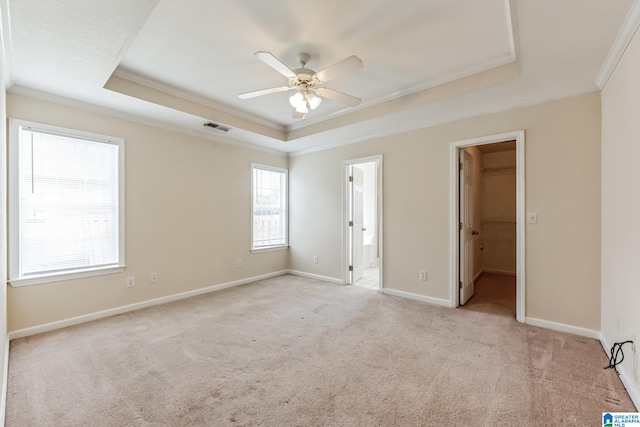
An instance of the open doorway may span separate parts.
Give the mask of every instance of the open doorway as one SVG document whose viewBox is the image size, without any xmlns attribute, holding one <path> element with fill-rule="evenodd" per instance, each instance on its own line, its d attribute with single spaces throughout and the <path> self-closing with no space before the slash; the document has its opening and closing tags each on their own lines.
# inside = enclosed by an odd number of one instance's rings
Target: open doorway
<svg viewBox="0 0 640 427">
<path fill-rule="evenodd" d="M 344 161 L 345 177 L 345 241 L 346 245 L 345 268 L 346 283 L 374 290 L 382 289 L 381 271 L 382 263 L 382 221 L 381 173 L 382 169 L 381 156 L 367 158 Z"/>
<path fill-rule="evenodd" d="M 459 211 L 461 227 L 460 234 L 460 250 L 462 287 L 460 291 L 460 304 L 464 309 L 516 318 L 516 148 L 515 141 L 506 141 L 461 148 L 459 154 L 461 164 L 459 190 Z"/>
<path fill-rule="evenodd" d="M 465 306 L 470 309 L 512 316 L 522 323 L 525 319 L 524 231 L 525 218 L 524 203 L 524 131 L 515 132 L 451 143 L 451 196 L 451 267 L 451 302 L 453 307 Z"/>
</svg>

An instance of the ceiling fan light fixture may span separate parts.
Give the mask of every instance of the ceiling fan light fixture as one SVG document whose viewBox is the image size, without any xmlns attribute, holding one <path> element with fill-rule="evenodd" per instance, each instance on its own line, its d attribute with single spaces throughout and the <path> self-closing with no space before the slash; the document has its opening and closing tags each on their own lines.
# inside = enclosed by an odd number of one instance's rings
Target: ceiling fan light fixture
<svg viewBox="0 0 640 427">
<path fill-rule="evenodd" d="M 321 102 L 321 98 L 310 93 L 306 95 L 306 99 L 308 103 L 311 110 L 315 110 L 320 104 Z"/>
<path fill-rule="evenodd" d="M 306 110 L 306 101 L 302 93 L 301 92 L 297 92 L 289 98 L 289 101 L 292 107 L 293 107 L 297 110 L 301 108 L 305 108 Z"/>
</svg>

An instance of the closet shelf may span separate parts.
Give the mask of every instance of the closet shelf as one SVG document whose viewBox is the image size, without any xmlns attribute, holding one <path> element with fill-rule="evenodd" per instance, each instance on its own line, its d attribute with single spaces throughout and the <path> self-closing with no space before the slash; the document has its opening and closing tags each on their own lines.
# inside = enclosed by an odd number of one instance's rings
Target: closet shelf
<svg viewBox="0 0 640 427">
<path fill-rule="evenodd" d="M 503 224 L 510 224 L 515 225 L 517 221 L 513 220 L 485 220 L 480 222 L 483 225 L 488 224 L 486 225 Z"/>
<path fill-rule="evenodd" d="M 482 167 L 481 172 L 494 173 L 505 172 L 510 172 L 515 174 L 516 170 L 515 166 L 505 166 L 501 167 Z"/>
</svg>

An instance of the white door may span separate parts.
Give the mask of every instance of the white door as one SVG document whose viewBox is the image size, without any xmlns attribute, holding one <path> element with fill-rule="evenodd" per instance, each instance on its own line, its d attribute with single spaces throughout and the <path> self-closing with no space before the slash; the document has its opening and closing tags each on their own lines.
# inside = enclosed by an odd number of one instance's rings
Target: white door
<svg viewBox="0 0 640 427">
<path fill-rule="evenodd" d="M 464 305 L 473 295 L 474 291 L 473 272 L 474 259 L 473 212 L 473 156 L 463 149 L 460 152 L 460 195 L 459 212 L 460 230 L 459 237 L 460 241 L 459 268 L 460 284 L 459 299 L 460 305 Z"/>
<path fill-rule="evenodd" d="M 364 209 L 363 205 L 364 181 L 364 172 L 360 169 L 354 166 L 352 169 L 352 222 L 351 232 L 352 252 L 352 283 L 355 283 L 361 279 L 363 275 L 363 215 Z"/>
</svg>

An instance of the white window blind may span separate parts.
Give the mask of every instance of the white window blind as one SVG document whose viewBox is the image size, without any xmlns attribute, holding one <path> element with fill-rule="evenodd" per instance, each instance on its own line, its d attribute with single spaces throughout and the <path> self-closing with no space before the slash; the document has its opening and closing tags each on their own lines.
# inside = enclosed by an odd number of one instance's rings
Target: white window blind
<svg viewBox="0 0 640 427">
<path fill-rule="evenodd" d="M 252 169 L 252 249 L 261 249 L 288 246 L 287 203 L 287 194 L 288 174 L 286 169 L 253 164 Z"/>
<path fill-rule="evenodd" d="M 12 135 L 13 167 L 18 169 L 12 172 L 10 185 L 13 192 L 11 226 L 11 279 L 17 281 L 34 277 L 52 276 L 90 270 L 96 270 L 123 266 L 122 236 L 121 175 L 121 160 L 122 140 L 104 139 L 98 136 L 62 131 L 48 127 L 40 127 L 36 124 L 15 123 Z"/>
</svg>

